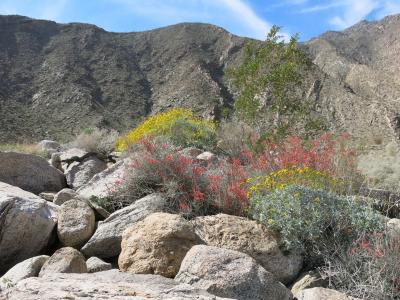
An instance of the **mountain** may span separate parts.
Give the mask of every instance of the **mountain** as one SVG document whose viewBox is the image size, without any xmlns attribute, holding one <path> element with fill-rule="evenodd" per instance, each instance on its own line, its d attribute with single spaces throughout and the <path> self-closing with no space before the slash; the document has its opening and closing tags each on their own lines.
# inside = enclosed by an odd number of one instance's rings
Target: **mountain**
<svg viewBox="0 0 400 300">
<path fill-rule="evenodd" d="M 235 36 L 214 25 L 186 23 L 144 32 L 122 33 L 107 32 L 93 25 L 76 23 L 64 24 L 18 16 L 0 16 L 0 142 L 36 140 L 44 138 L 65 139 L 87 127 L 110 127 L 122 131 L 132 127 L 143 117 L 171 107 L 181 106 L 190 107 L 199 115 L 218 118 L 222 109 L 233 104 L 233 95 L 223 78 L 225 68 L 240 61 L 242 50 L 247 39 Z M 303 93 L 303 97 L 314 100 L 315 110 L 325 116 L 333 130 L 346 130 L 357 137 L 389 140 L 399 135 L 400 119 L 400 72 L 399 47 L 400 15 L 387 17 L 380 22 L 362 22 L 342 32 L 329 32 L 303 44 L 312 57 L 314 65 L 311 71 L 304 76 L 307 87 Z"/>
</svg>

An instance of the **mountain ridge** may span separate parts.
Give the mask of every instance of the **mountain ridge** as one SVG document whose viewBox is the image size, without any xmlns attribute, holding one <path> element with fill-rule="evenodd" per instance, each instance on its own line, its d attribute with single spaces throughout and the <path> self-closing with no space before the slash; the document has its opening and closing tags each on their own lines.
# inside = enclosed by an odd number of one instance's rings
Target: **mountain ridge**
<svg viewBox="0 0 400 300">
<path fill-rule="evenodd" d="M 182 106 L 192 108 L 196 113 L 205 117 L 218 117 L 224 107 L 232 106 L 234 99 L 233 92 L 223 78 L 226 67 L 240 62 L 243 45 L 251 39 L 236 36 L 217 26 L 201 23 L 183 23 L 142 32 L 119 33 L 106 31 L 94 25 L 82 23 L 59 24 L 52 21 L 38 20 L 20 16 L 0 16 L 0 123 L 1 129 L 0 142 L 21 141 L 46 138 L 63 139 L 68 138 L 87 127 L 109 127 L 122 131 L 129 129 L 144 117 L 172 107 Z M 302 43 L 310 54 L 314 64 L 309 74 L 304 74 L 306 86 L 304 97 L 313 101 L 316 110 L 327 119 L 333 130 L 345 130 L 358 137 L 371 137 L 379 134 L 386 140 L 397 138 L 395 118 L 400 114 L 396 71 L 400 68 L 399 63 L 388 64 L 400 47 L 398 42 L 390 43 L 400 27 L 400 14 L 375 22 L 362 22 L 342 32 L 328 32 L 306 42 Z M 384 30 L 380 40 L 386 46 L 386 50 L 369 41 L 371 35 L 376 36 L 380 30 Z"/>
</svg>

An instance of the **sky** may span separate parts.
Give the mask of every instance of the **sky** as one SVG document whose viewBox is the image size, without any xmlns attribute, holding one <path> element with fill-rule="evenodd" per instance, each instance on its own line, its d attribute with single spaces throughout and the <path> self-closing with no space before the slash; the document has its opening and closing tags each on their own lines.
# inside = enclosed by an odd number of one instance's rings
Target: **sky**
<svg viewBox="0 0 400 300">
<path fill-rule="evenodd" d="M 377 20 L 391 14 L 400 13 L 400 0 L 0 0 L 0 14 L 17 14 L 35 18 L 53 20 L 61 23 L 80 22 L 94 24 L 108 31 L 123 32 L 142 31 L 166 26 L 182 22 L 196 22 L 209 23 L 220 26 L 237 35 L 250 37 L 263 40 L 273 24 L 282 26 L 282 35 L 287 38 L 298 32 L 301 40 L 307 40 L 329 30 L 342 30 L 362 20 Z"/>
</svg>

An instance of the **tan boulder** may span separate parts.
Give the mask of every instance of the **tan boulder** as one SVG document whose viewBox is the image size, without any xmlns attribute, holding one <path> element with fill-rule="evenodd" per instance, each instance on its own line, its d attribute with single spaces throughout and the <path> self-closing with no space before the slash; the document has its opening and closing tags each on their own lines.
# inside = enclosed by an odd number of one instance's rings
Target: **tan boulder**
<svg viewBox="0 0 400 300">
<path fill-rule="evenodd" d="M 121 246 L 122 250 L 118 260 L 120 270 L 134 273 L 151 274 L 158 274 L 167 277 L 174 277 L 178 272 L 183 259 L 192 246 L 203 243 L 195 233 L 191 224 L 181 216 L 167 213 L 154 213 L 124 231 Z"/>
<path fill-rule="evenodd" d="M 77 199 L 73 199 L 66 202 L 61 206 L 58 215 L 58 221 L 57 232 L 59 239 L 63 245 L 73 247 L 78 249 L 88 241 L 95 231 L 95 214 L 92 208 L 86 203 Z"/>
<path fill-rule="evenodd" d="M 293 253 L 285 254 L 280 250 L 277 238 L 261 224 L 246 218 L 223 214 L 212 216 L 198 217 L 191 221 L 199 237 L 208 245 L 242 252 L 247 254 L 253 258 L 263 267 L 274 275 L 276 279 L 286 284 L 292 282 L 297 276 L 302 267 L 303 260 L 301 256 Z"/>
<path fill-rule="evenodd" d="M 87 273 L 87 268 L 85 258 L 80 252 L 73 248 L 69 247 L 65 247 L 58 250 L 46 261 L 40 271 L 39 278 L 52 273 Z"/>
</svg>

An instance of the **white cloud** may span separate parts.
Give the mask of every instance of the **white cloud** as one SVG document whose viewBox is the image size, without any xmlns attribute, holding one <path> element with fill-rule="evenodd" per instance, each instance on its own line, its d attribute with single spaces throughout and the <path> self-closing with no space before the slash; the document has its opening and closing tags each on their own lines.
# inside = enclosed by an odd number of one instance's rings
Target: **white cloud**
<svg viewBox="0 0 400 300">
<path fill-rule="evenodd" d="M 344 13 L 340 16 L 335 16 L 330 19 L 330 23 L 337 29 L 344 29 L 364 19 L 372 12 L 380 7 L 379 1 L 375 0 L 347 0 L 344 4 Z"/>
<path fill-rule="evenodd" d="M 323 4 L 312 6 L 307 7 L 300 10 L 299 13 L 312 13 L 327 10 L 338 7 L 341 7 L 345 5 L 345 2 L 341 1 L 335 1 L 337 2 L 326 3 L 328 4 Z"/>
<path fill-rule="evenodd" d="M 270 30 L 271 26 L 269 23 L 257 16 L 257 15 L 252 8 L 241 0 L 220 0 L 220 2 L 228 8 L 235 16 L 236 20 L 243 23 L 246 26 L 251 29 L 255 37 L 259 39 L 265 39 L 268 31 Z"/>
</svg>

